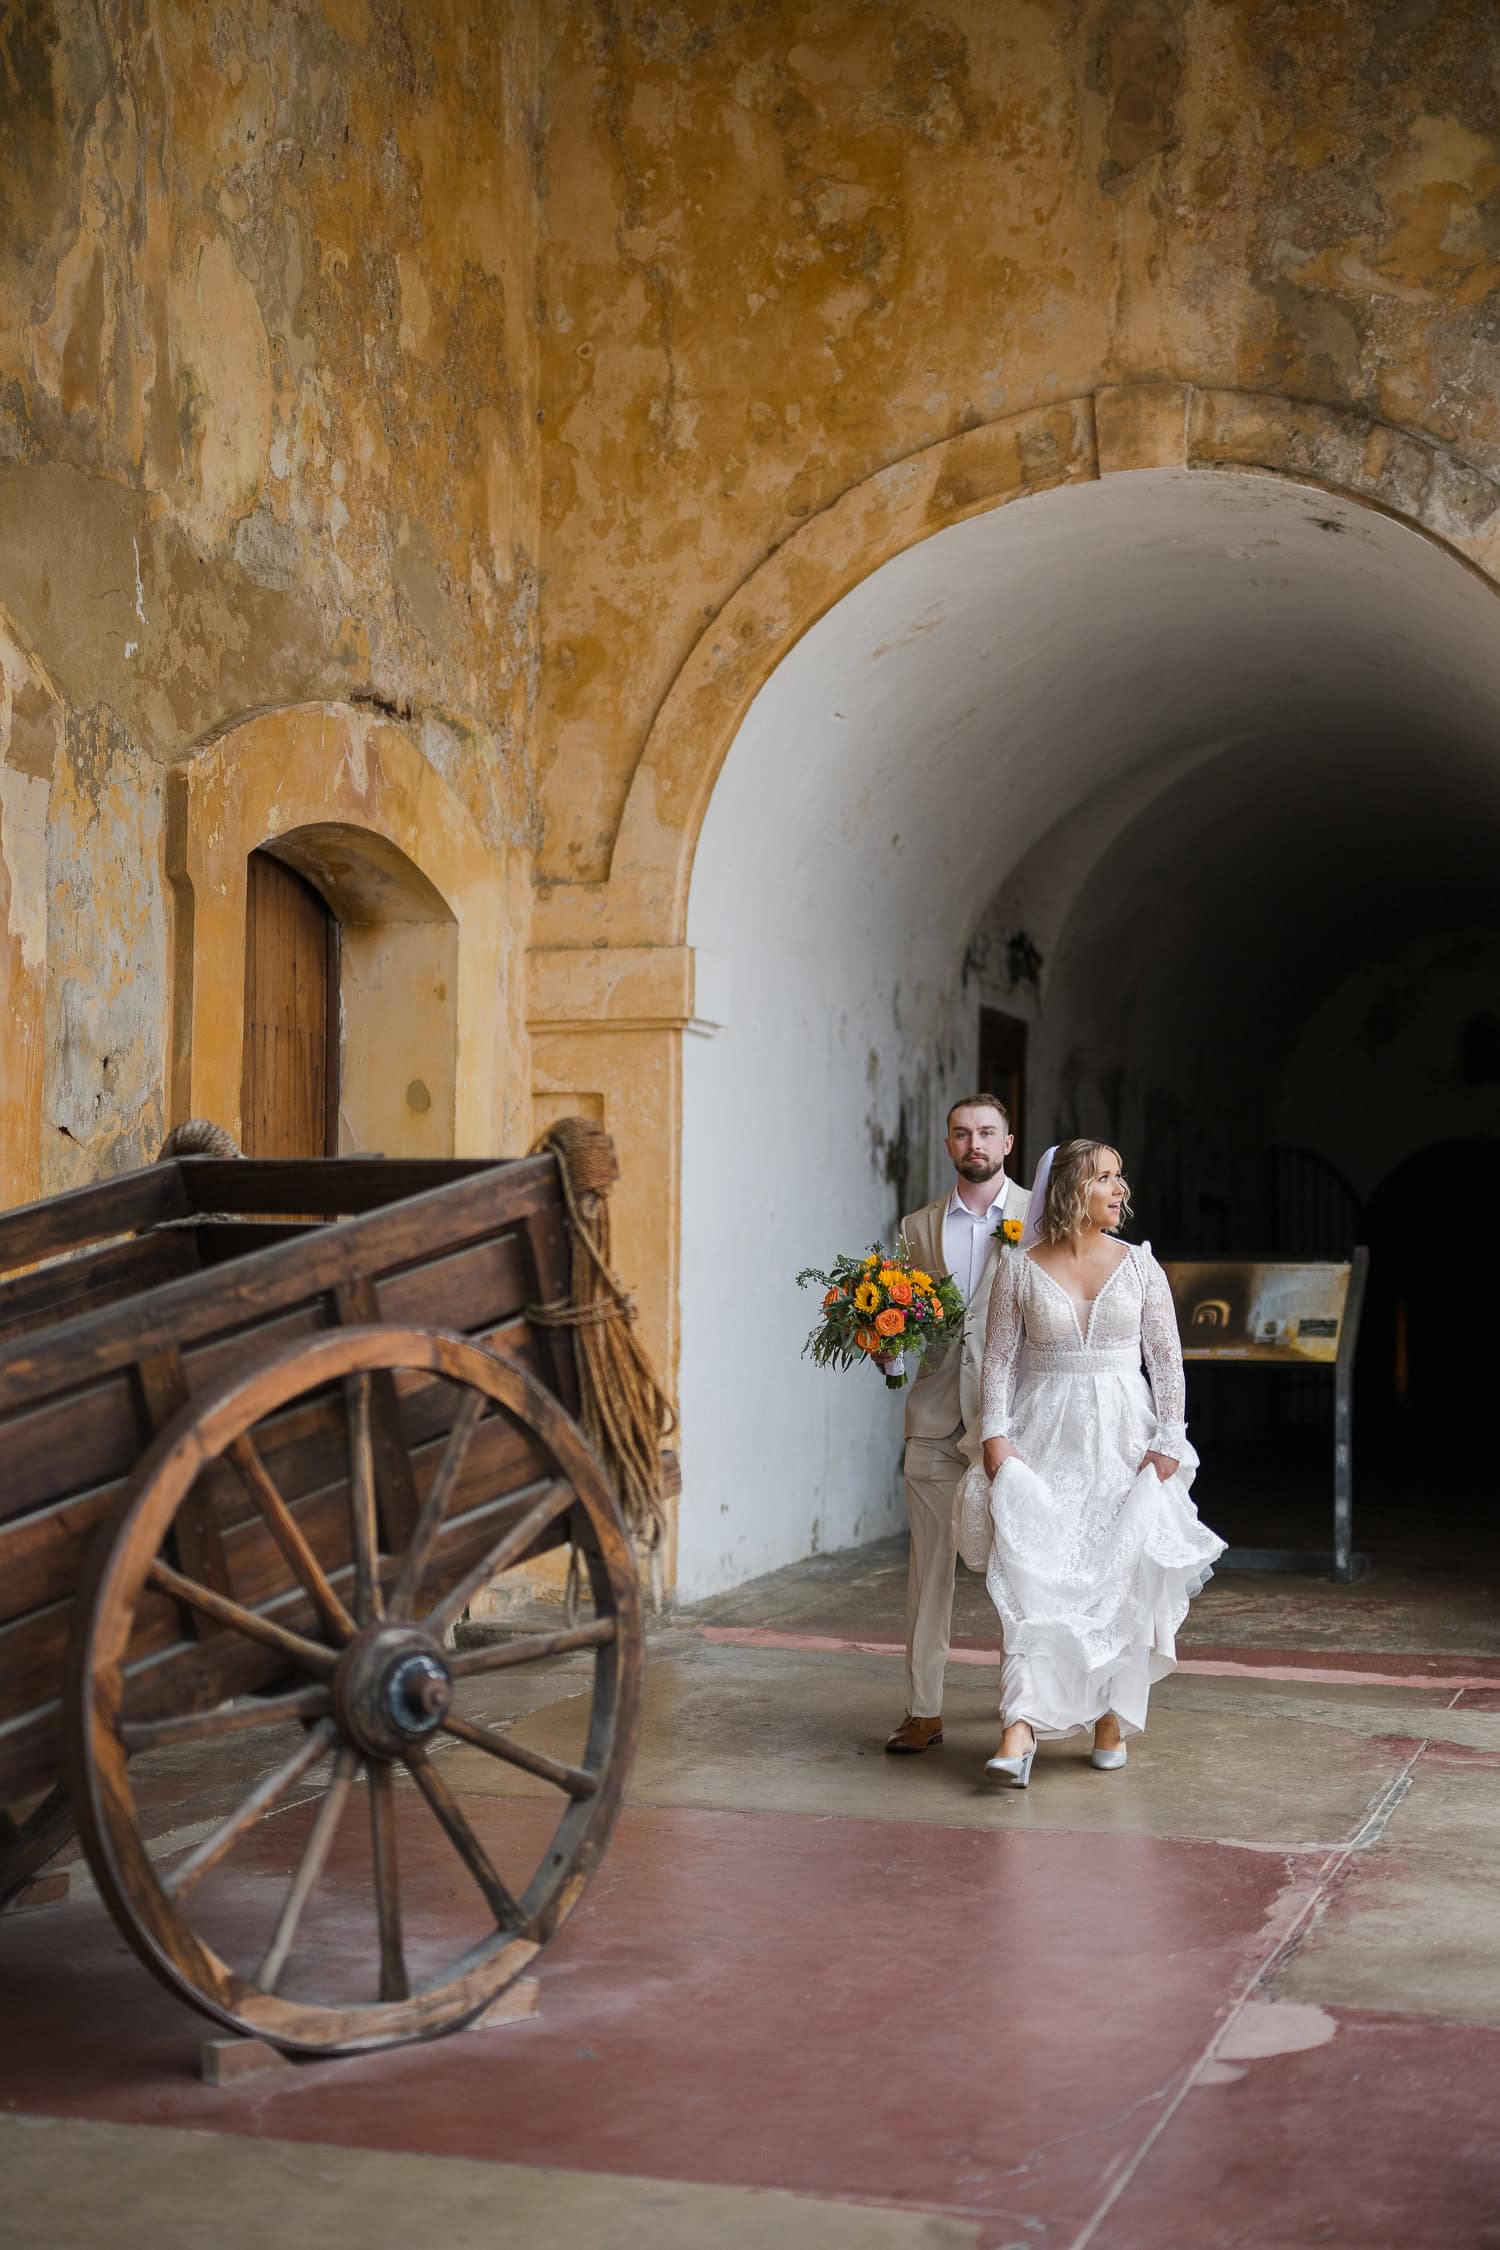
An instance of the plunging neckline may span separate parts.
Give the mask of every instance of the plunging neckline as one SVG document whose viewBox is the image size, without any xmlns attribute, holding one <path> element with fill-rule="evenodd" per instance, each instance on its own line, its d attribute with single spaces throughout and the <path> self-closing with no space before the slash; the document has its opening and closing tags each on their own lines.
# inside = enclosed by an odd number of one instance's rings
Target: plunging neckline
<svg viewBox="0 0 1500 2250">
<path fill-rule="evenodd" d="M 1085 1301 L 1084 1317 L 1080 1319 L 1078 1299 L 1028 1251 L 1025 1255 L 1029 1266 L 1044 1277 L 1063 1296 L 1071 1311 L 1080 1346 L 1086 1349 L 1091 1331 L 1095 1308 L 1112 1285 L 1117 1276 L 1130 1261 L 1129 1246 L 1122 1246 L 1123 1254 L 1094 1295 Z"/>
</svg>

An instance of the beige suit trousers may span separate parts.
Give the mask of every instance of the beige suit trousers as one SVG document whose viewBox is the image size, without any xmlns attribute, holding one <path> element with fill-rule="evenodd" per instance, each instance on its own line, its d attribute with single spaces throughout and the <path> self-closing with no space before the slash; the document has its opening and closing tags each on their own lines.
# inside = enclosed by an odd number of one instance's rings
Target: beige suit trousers
<svg viewBox="0 0 1500 2250">
<path fill-rule="evenodd" d="M 908 1710 L 917 1717 L 936 1717 L 941 1715 L 945 1667 L 949 1649 L 956 1566 L 956 1493 L 967 1463 L 960 1451 L 961 1429 L 947 1439 L 908 1438 L 905 1453 L 905 1494 L 911 1533 L 906 1617 Z"/>
</svg>

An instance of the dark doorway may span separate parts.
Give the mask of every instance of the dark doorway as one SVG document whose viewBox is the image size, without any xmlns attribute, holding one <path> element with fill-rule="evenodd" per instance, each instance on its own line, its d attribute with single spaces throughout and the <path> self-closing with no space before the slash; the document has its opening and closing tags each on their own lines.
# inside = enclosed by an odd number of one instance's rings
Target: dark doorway
<svg viewBox="0 0 1500 2250">
<path fill-rule="evenodd" d="M 1442 1442 L 1479 1452 L 1491 1354 L 1476 1273 L 1475 1238 L 1470 1214 L 1484 1205 L 1486 1186 L 1500 1163 L 1500 1140 L 1446 1141 L 1407 1159 L 1392 1172 L 1369 1200 L 1366 1229 L 1372 1255 L 1360 1366 L 1362 1400 L 1367 1426 L 1389 1440 L 1411 1432 L 1426 1447 Z"/>
<path fill-rule="evenodd" d="M 318 1157 L 337 1154 L 338 924 L 321 896 L 304 879 L 271 855 L 257 851 L 248 860 L 244 1055 L 241 1111 L 243 1144 L 247 1157 Z"/>
<path fill-rule="evenodd" d="M 1006 1167 L 1011 1177 L 1024 1182 L 1030 1177 L 1025 1165 L 1025 1088 L 1027 1023 L 995 1008 L 985 1007 L 980 1009 L 978 1071 L 978 1088 L 993 1094 L 1005 1105 L 1016 1141 Z"/>
<path fill-rule="evenodd" d="M 1500 1140 L 1468 1139 L 1439 1143 L 1406 1159 L 1379 1185 L 1366 1206 L 1364 1230 L 1372 1258 L 1355 1380 L 1356 1489 L 1365 1487 L 1365 1541 L 1383 1558 L 1417 1574 L 1464 1572 L 1481 1582 L 1500 1559 L 1487 1414 L 1491 1360 L 1472 1220 L 1500 1161 Z"/>
</svg>

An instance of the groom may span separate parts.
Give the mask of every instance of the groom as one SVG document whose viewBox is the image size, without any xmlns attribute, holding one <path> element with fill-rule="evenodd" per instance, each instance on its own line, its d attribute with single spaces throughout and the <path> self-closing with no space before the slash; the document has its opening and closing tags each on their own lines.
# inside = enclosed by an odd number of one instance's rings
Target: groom
<svg viewBox="0 0 1500 2250">
<path fill-rule="evenodd" d="M 1029 1193 L 1008 1178 L 1004 1167 L 1014 1139 L 1003 1103 L 986 1092 L 959 1101 L 948 1113 L 946 1147 L 957 1177 L 952 1189 L 901 1222 L 916 1267 L 954 1280 L 967 1308 L 963 1338 L 927 1362 L 911 1384 L 906 1406 L 905 1492 L 911 1535 L 906 1621 L 908 1713 L 885 1746 L 892 1753 L 918 1753 L 940 1743 L 943 1680 L 950 1639 L 956 1556 L 956 1492 L 968 1462 L 960 1448 L 966 1420 L 978 1420 L 979 1380 L 990 1290 L 998 1257 L 997 1231 L 1006 1220 L 1025 1220 Z"/>
</svg>

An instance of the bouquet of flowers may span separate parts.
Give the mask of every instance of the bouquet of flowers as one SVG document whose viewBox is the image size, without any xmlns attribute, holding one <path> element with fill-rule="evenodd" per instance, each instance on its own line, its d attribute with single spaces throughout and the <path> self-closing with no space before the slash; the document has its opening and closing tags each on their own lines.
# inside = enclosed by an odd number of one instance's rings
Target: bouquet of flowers
<svg viewBox="0 0 1500 2250">
<path fill-rule="evenodd" d="M 878 1359 L 910 1360 L 917 1372 L 929 1356 L 962 1334 L 966 1307 L 952 1278 L 937 1279 L 915 1267 L 903 1237 L 894 1256 L 888 1258 L 877 1243 L 866 1256 L 839 1256 L 830 1270 L 806 1269 L 797 1276 L 799 1286 L 821 1285 L 825 1291 L 821 1318 L 807 1339 L 803 1354 L 820 1366 L 835 1364 L 843 1368 Z M 905 1370 L 885 1376 L 889 1388 L 900 1388 L 909 1379 Z"/>
</svg>

